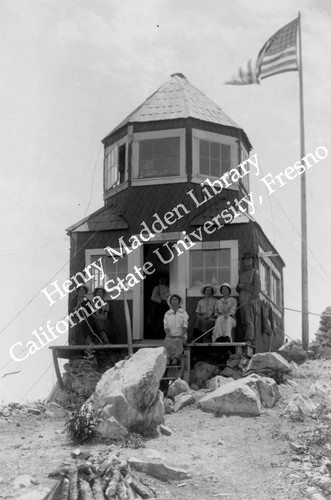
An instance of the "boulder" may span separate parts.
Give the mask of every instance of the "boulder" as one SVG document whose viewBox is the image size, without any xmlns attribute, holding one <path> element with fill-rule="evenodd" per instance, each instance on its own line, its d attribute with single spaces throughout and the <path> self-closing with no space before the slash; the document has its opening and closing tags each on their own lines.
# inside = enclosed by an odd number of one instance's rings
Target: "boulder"
<svg viewBox="0 0 331 500">
<path fill-rule="evenodd" d="M 164 424 L 160 424 L 159 429 L 161 434 L 167 436 L 168 436 L 172 435 L 172 431 L 168 426 Z"/>
<path fill-rule="evenodd" d="M 236 390 L 244 385 L 249 387 L 255 392 L 263 406 L 269 408 L 273 407 L 280 398 L 281 396 L 277 385 L 275 381 L 271 378 L 266 377 L 262 377 L 256 374 L 252 374 L 249 376 L 236 380 L 224 385 L 224 382 L 222 386 L 231 391 Z M 216 390 L 210 394 L 212 395 L 215 394 Z M 232 412 L 237 414 L 237 411 Z"/>
<path fill-rule="evenodd" d="M 256 390 L 252 389 L 248 384 L 239 383 L 240 381 L 234 381 L 223 386 L 208 394 L 199 401 L 199 405 L 203 410 L 210 411 L 220 414 L 227 414 L 243 416 L 257 416 L 261 414 L 261 403 L 260 398 Z"/>
<path fill-rule="evenodd" d="M 326 382 L 317 382 L 311 386 L 310 389 L 310 395 L 313 396 L 318 396 L 330 401 L 331 399 L 331 390 L 330 386 L 331 385 Z"/>
<path fill-rule="evenodd" d="M 309 397 L 304 395 L 296 394 L 290 401 L 285 409 L 284 414 L 290 416 L 294 417 L 303 416 L 308 416 L 312 414 L 316 408 L 316 405 L 311 401 Z"/>
<path fill-rule="evenodd" d="M 149 461 L 133 457 L 128 460 L 130 466 L 139 472 L 143 472 L 158 479 L 162 481 L 181 480 L 191 478 L 191 475 L 185 470 L 173 467 L 159 461 Z"/>
<path fill-rule="evenodd" d="M 27 408 L 27 410 L 28 414 L 39 415 L 41 414 L 41 410 L 39 408 L 31 407 L 29 408 Z"/>
<path fill-rule="evenodd" d="M 178 378 L 169 386 L 167 394 L 167 397 L 173 399 L 179 394 L 183 393 L 187 393 L 191 392 L 191 390 L 189 386 L 185 381 L 180 378 Z"/>
<path fill-rule="evenodd" d="M 30 491 L 24 493 L 18 497 L 16 495 L 15 499 L 18 500 L 43 500 L 48 497 L 47 496 L 49 493 L 49 488 L 43 487 L 38 487 L 37 489 L 29 490 Z"/>
<path fill-rule="evenodd" d="M 218 367 L 212 364 L 202 361 L 195 363 L 194 370 L 191 370 L 190 379 L 192 384 L 196 384 L 200 388 L 204 388 L 206 381 L 214 376 L 219 374 L 220 371 Z"/>
<path fill-rule="evenodd" d="M 273 378 L 277 381 L 281 381 L 284 374 L 288 374 L 292 371 L 292 367 L 290 365 L 280 354 L 272 352 L 267 353 L 260 353 L 254 354 L 249 363 L 247 369 L 247 373 L 255 373 L 268 376 Z"/>
<path fill-rule="evenodd" d="M 289 363 L 292 368 L 292 372 L 291 372 L 287 375 L 292 378 L 302 378 L 302 373 L 300 369 L 297 364 L 293 361 L 289 361 L 291 362 Z"/>
<path fill-rule="evenodd" d="M 267 377 L 262 377 L 256 374 L 252 374 L 249 376 L 244 378 L 237 382 L 238 383 L 246 384 L 258 392 L 263 406 L 269 408 L 274 407 L 276 403 L 281 397 L 281 395 L 278 386 L 274 380 L 274 379 Z"/>
<path fill-rule="evenodd" d="M 302 364 L 306 361 L 307 357 L 307 353 L 303 348 L 302 342 L 298 340 L 294 340 L 284 344 L 278 349 L 278 353 L 285 359 L 289 362 L 293 361 L 298 365 Z"/>
<path fill-rule="evenodd" d="M 228 359 L 226 363 L 226 366 L 230 368 L 235 368 L 239 365 L 240 359 L 241 358 L 236 358 L 234 359 Z"/>
<path fill-rule="evenodd" d="M 165 414 L 169 414 L 174 412 L 174 405 L 173 401 L 169 398 L 164 398 L 164 404 Z"/>
<path fill-rule="evenodd" d="M 221 386 L 234 380 L 233 378 L 229 377 L 225 377 L 223 376 L 219 375 L 217 376 L 212 378 L 206 382 L 206 388 L 210 390 L 214 390 Z"/>
<path fill-rule="evenodd" d="M 206 389 L 202 389 L 200 390 L 194 391 L 193 390 L 192 395 L 195 401 L 196 402 L 200 401 L 204 396 L 210 392 L 211 391 Z"/>
<path fill-rule="evenodd" d="M 128 435 L 128 431 L 126 427 L 119 422 L 113 417 L 110 417 L 99 422 L 96 428 L 96 432 L 106 438 L 115 439 L 120 439 L 125 437 Z"/>
<path fill-rule="evenodd" d="M 114 421 L 108 419 L 112 417 L 129 431 L 139 433 L 150 432 L 156 429 L 157 425 L 164 422 L 164 413 L 163 396 L 159 389 L 159 384 L 166 367 L 166 353 L 163 347 L 151 348 L 141 349 L 130 358 L 119 362 L 115 366 L 104 373 L 95 390 L 94 395 L 85 404 L 92 403 L 94 410 L 101 421 L 108 421 L 103 426 L 100 421 L 98 428 L 102 436 L 112 437 L 108 432 Z"/>
<path fill-rule="evenodd" d="M 221 371 L 221 375 L 224 377 L 228 377 L 236 380 L 240 378 L 242 378 L 242 374 L 241 370 L 233 368 L 227 366 Z"/>
<path fill-rule="evenodd" d="M 180 395 L 176 396 L 175 401 L 174 411 L 176 412 L 180 410 L 185 407 L 195 403 L 195 399 L 193 395 L 191 394 L 178 394 Z"/>
</svg>

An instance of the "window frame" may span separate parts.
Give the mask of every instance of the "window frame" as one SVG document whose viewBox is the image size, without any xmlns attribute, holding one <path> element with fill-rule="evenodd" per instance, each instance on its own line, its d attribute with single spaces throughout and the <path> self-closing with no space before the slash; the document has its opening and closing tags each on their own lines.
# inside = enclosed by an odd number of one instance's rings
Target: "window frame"
<svg viewBox="0 0 331 500">
<path fill-rule="evenodd" d="M 155 131 L 143 132 L 133 134 L 132 151 L 132 185 L 167 184 L 187 181 L 186 166 L 186 158 L 185 145 L 186 131 L 183 129 L 175 129 Z M 167 139 L 168 138 L 179 138 L 179 174 L 170 176 L 144 177 L 139 177 L 139 152 L 140 142 L 151 140 Z"/>
<path fill-rule="evenodd" d="M 209 178 L 212 180 L 219 179 L 223 173 L 218 176 L 210 176 L 200 173 L 200 140 L 207 141 L 223 145 L 230 146 L 230 170 L 237 167 L 239 164 L 238 139 L 234 137 L 207 131 L 203 131 L 198 129 L 192 129 L 192 182 L 198 183 Z M 228 189 L 239 191 L 239 182 L 232 184 Z M 220 169 L 221 167 L 221 158 L 220 160 Z"/>
<path fill-rule="evenodd" d="M 262 281 L 261 284 L 261 291 L 262 297 L 266 298 L 270 302 L 272 306 L 274 311 L 280 316 L 282 316 L 283 300 L 282 286 L 283 286 L 282 274 L 272 262 L 270 258 L 261 256 L 259 259 L 259 272 L 261 278 L 261 266 L 262 264 L 269 269 L 270 281 L 270 290 L 269 295 L 266 291 L 262 290 Z M 277 279 L 277 290 L 275 295 L 274 284 Z M 259 246 L 259 254 L 265 251 Z"/>
<path fill-rule="evenodd" d="M 196 243 L 194 247 L 189 250 L 189 258 L 187 259 L 186 266 L 187 266 L 186 271 L 187 282 L 189 287 L 187 290 L 187 297 L 194 297 L 201 295 L 200 291 L 201 285 L 195 286 L 190 286 L 190 260 L 191 252 L 205 250 L 215 250 L 230 249 L 230 283 L 232 288 L 233 294 L 236 296 L 235 288 L 238 282 L 239 275 L 238 262 L 239 255 L 238 244 L 238 240 L 225 240 L 221 241 L 216 241 L 202 242 Z M 217 290 L 217 295 L 220 295 L 219 290 Z M 218 287 L 222 284 L 218 283 L 217 285 Z"/>
<path fill-rule="evenodd" d="M 104 182 L 103 183 L 104 191 L 104 195 L 107 196 L 108 194 L 113 192 L 113 190 L 119 188 L 127 183 L 128 179 L 128 138 L 126 135 L 125 137 L 105 148 L 104 152 L 103 175 Z M 109 154 L 117 148 L 117 162 L 116 160 L 117 168 L 117 180 L 111 185 L 107 186 L 107 182 L 106 159 Z M 122 182 L 120 182 L 119 175 L 120 175 L 119 166 L 119 154 L 121 146 L 125 146 L 125 155 L 124 174 L 124 178 Z"/>
<path fill-rule="evenodd" d="M 239 185 L 242 187 L 245 192 L 245 194 L 248 194 L 250 189 L 250 173 L 249 174 L 245 176 L 239 181 Z M 241 157 L 240 164 L 249 158 L 250 158 L 250 153 L 241 145 L 240 149 L 241 153 Z M 250 172 L 250 166 L 247 162 L 245 165 L 245 169 L 249 171 Z"/>
<path fill-rule="evenodd" d="M 93 249 L 85 249 L 85 263 L 86 267 L 96 260 L 95 257 L 106 256 L 104 257 L 108 258 L 108 254 L 105 248 L 97 248 Z M 109 292 L 106 291 L 106 300 L 124 300 L 124 294 L 122 293 L 115 299 L 108 299 Z M 121 258 L 126 260 L 127 264 L 126 276 L 129 272 L 129 264 L 130 266 L 128 255 Z M 127 298 L 132 299 L 132 288 L 130 288 L 127 293 Z M 92 278 L 89 283 L 93 283 L 93 287 L 91 287 L 91 294 L 93 294 L 95 289 L 94 281 Z M 120 251 L 120 248 L 114 248 L 114 250 Z M 111 286 L 114 286 L 118 284 L 115 280 L 115 284 Z M 117 263 L 113 264 L 117 267 Z M 109 256 L 110 260 L 112 258 Z M 104 286 L 103 284 L 99 286 Z"/>
</svg>

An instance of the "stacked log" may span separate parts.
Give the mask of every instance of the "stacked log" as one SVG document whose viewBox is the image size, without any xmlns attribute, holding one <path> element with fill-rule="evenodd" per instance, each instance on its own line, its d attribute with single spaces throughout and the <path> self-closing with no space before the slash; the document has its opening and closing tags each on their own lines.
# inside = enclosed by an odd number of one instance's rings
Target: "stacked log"
<svg viewBox="0 0 331 500">
<path fill-rule="evenodd" d="M 121 458 L 118 451 L 107 456 L 98 463 L 96 460 L 91 460 L 75 465 L 64 467 L 50 474 L 50 477 L 55 477 L 59 478 L 57 483 L 43 500 L 127 500 L 155 498 L 156 494 L 154 490 L 146 484 L 132 472 L 126 458 Z"/>
</svg>

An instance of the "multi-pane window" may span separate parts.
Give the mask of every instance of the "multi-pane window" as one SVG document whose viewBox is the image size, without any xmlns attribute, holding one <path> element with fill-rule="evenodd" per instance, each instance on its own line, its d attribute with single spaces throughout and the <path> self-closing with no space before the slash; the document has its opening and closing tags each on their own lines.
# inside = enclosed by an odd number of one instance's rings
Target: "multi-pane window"
<svg viewBox="0 0 331 500">
<path fill-rule="evenodd" d="M 282 306 L 281 281 L 280 277 L 273 271 L 271 266 L 266 262 L 261 259 L 259 267 L 261 284 L 261 291 L 275 304 L 280 307 Z"/>
<path fill-rule="evenodd" d="M 247 174 L 240 180 L 240 185 L 241 183 L 247 193 L 249 192 L 249 174 Z M 241 148 L 242 154 L 241 161 L 242 163 L 247 160 L 249 156 L 244 148 Z M 249 165 L 246 161 L 245 165 L 245 169 L 248 170 L 249 170 Z"/>
<path fill-rule="evenodd" d="M 170 138 L 163 138 L 140 141 L 139 146 L 139 178 L 158 177 L 178 176 L 180 172 L 180 137 L 172 137 Z"/>
<path fill-rule="evenodd" d="M 195 250 L 190 252 L 190 287 L 199 287 L 206 283 L 209 283 L 215 285 L 219 285 L 224 282 L 228 282 L 231 283 L 231 249 L 227 248 L 226 249 L 204 250 Z"/>
<path fill-rule="evenodd" d="M 272 282 L 272 298 L 273 302 L 279 306 L 281 306 L 282 305 L 281 300 L 281 293 L 280 280 L 276 274 L 272 272 L 271 280 Z"/>
<path fill-rule="evenodd" d="M 214 177 L 219 177 L 231 169 L 231 146 L 229 145 L 214 142 L 200 139 L 199 142 L 199 174 Z"/>
<path fill-rule="evenodd" d="M 118 180 L 118 147 L 117 145 L 105 155 L 105 189 L 107 190 L 117 184 Z"/>
<path fill-rule="evenodd" d="M 271 294 L 271 287 L 270 270 L 269 266 L 264 262 L 261 259 L 260 264 L 260 271 L 261 287 L 261 291 L 265 293 L 269 298 Z"/>
<path fill-rule="evenodd" d="M 124 279 L 128 273 L 128 261 L 127 257 L 119 258 L 115 264 L 111 258 L 106 255 L 91 255 L 91 263 L 97 261 L 100 263 L 99 259 L 101 258 L 102 267 L 104 272 L 104 275 L 97 269 L 95 267 L 91 268 L 91 273 L 93 276 L 91 283 L 92 291 L 94 291 L 96 287 L 100 286 L 104 286 L 105 283 L 111 279 L 113 279 L 117 285 L 117 277 Z M 116 286 L 112 282 L 108 287 Z"/>
<path fill-rule="evenodd" d="M 105 155 L 104 171 L 105 177 L 105 189 L 106 191 L 124 182 L 125 174 L 125 161 L 126 145 L 124 144 L 120 146 L 116 145 L 112 149 L 108 151 Z"/>
</svg>

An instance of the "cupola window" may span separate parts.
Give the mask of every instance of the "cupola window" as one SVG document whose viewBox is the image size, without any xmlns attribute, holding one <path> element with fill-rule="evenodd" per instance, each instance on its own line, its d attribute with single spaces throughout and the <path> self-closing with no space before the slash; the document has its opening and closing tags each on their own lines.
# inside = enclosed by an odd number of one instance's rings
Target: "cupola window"
<svg viewBox="0 0 331 500">
<path fill-rule="evenodd" d="M 106 149 L 105 153 L 104 166 L 104 171 L 105 191 L 106 191 L 117 186 L 125 181 L 126 173 L 126 143 L 119 145 L 118 143 Z"/>
<path fill-rule="evenodd" d="M 205 175 L 209 177 L 219 177 L 231 169 L 231 149 L 230 145 L 199 139 L 199 172 L 201 175 Z"/>
<path fill-rule="evenodd" d="M 180 137 L 170 137 L 168 138 L 164 138 L 141 141 L 139 147 L 139 178 L 150 178 L 175 176 L 179 175 L 180 169 Z"/>
<path fill-rule="evenodd" d="M 187 180 L 185 165 L 185 129 L 176 129 L 156 130 L 145 132 L 138 132 L 133 134 L 132 153 L 132 185 L 151 185 L 181 182 Z"/>
<path fill-rule="evenodd" d="M 234 168 L 239 164 L 238 157 L 238 146 L 236 137 L 198 129 L 192 129 L 192 180 L 199 183 L 207 178 L 214 179 L 218 179 Z M 232 189 L 238 190 L 238 183 L 234 181 Z"/>
</svg>

